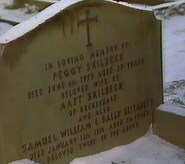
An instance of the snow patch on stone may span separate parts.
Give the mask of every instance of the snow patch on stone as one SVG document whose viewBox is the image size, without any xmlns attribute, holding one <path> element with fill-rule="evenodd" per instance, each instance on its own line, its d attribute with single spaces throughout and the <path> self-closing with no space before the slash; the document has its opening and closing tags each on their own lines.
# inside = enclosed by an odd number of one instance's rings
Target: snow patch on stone
<svg viewBox="0 0 185 164">
<path fill-rule="evenodd" d="M 178 107 L 179 106 L 169 105 L 159 105 L 161 106 L 157 107 L 157 110 L 164 111 L 166 112 L 175 114 L 181 116 L 185 117 L 185 112 L 184 108 Z"/>
</svg>

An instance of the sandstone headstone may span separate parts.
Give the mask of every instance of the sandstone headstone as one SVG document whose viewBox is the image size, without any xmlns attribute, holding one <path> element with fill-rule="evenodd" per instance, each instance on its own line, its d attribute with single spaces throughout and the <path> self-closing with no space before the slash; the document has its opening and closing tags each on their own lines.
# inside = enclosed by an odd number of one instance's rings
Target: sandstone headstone
<svg viewBox="0 0 185 164">
<path fill-rule="evenodd" d="M 162 79 L 161 34 L 161 22 L 155 19 L 153 13 L 125 7 L 123 5 L 114 3 L 107 0 L 73 1 L 64 0 L 51 6 L 47 9 L 31 19 L 16 26 L 11 29 L 0 38 L 1 48 L 0 71 L 0 90 L 1 94 L 0 105 L 0 164 L 6 164 L 11 161 L 24 158 L 28 158 L 37 162 L 56 164 L 66 163 L 74 158 L 89 155 L 103 151 L 119 145 L 128 144 L 144 134 L 150 126 L 153 120 L 152 114 L 154 109 L 162 102 Z"/>
</svg>

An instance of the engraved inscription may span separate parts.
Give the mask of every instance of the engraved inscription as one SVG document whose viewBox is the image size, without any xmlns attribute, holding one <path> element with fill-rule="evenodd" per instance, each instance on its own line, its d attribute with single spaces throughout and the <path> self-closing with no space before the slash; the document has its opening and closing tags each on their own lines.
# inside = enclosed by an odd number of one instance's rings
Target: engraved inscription
<svg viewBox="0 0 185 164">
<path fill-rule="evenodd" d="M 87 38 L 87 46 L 86 44 L 87 47 L 92 46 L 90 35 L 90 23 L 93 22 L 98 22 L 98 18 L 97 15 L 94 17 L 90 17 L 90 11 L 89 10 L 85 10 L 85 15 L 87 17 L 83 20 L 78 20 L 77 22 L 77 26 L 79 26 L 83 24 L 86 24 Z"/>
<path fill-rule="evenodd" d="M 49 61 L 43 64 L 45 73 L 50 77 L 51 84 L 46 87 L 38 87 L 37 89 L 33 89 L 27 93 L 28 100 L 41 98 L 45 95 L 56 95 L 59 99 L 58 106 L 58 110 L 69 119 L 75 120 L 75 124 L 72 126 L 66 126 L 48 137 L 43 137 L 43 139 L 34 141 L 31 143 L 26 143 L 22 145 L 22 153 L 29 153 L 30 158 L 34 160 L 43 156 L 46 157 L 47 163 L 50 163 L 75 152 L 73 151 L 78 148 L 81 151 L 87 148 L 116 137 L 134 130 L 140 126 L 140 121 L 149 115 L 153 102 L 153 97 L 143 97 L 140 102 L 135 102 L 129 105 L 124 104 L 121 106 L 115 104 L 125 99 L 124 89 L 128 87 L 125 83 L 125 76 L 123 79 L 123 74 L 125 71 L 129 74 L 126 76 L 131 76 L 133 68 L 142 69 L 146 62 L 145 56 L 143 56 L 132 58 L 128 58 L 129 54 L 125 51 L 131 46 L 127 40 L 123 42 L 93 50 L 87 54 L 74 55 L 66 58 L 59 59 L 55 61 Z"/>
</svg>

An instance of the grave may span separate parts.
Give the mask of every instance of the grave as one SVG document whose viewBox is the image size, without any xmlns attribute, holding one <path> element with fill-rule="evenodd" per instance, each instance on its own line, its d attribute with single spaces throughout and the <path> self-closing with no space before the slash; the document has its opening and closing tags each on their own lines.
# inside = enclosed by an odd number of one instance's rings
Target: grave
<svg viewBox="0 0 185 164">
<path fill-rule="evenodd" d="M 27 158 L 37 162 L 51 164 L 67 163 L 75 158 L 89 155 L 104 151 L 119 145 L 129 144 L 146 133 L 154 120 L 154 111 L 163 101 L 162 71 L 161 40 L 161 22 L 155 18 L 152 12 L 126 7 L 121 3 L 117 3 L 110 0 L 93 0 L 89 1 L 77 0 L 64 0 L 54 4 L 30 19 L 19 24 L 8 31 L 0 37 L 0 48 L 1 52 L 0 67 L 0 89 L 2 96 L 0 102 L 0 164 L 6 164 L 17 159 Z"/>
</svg>

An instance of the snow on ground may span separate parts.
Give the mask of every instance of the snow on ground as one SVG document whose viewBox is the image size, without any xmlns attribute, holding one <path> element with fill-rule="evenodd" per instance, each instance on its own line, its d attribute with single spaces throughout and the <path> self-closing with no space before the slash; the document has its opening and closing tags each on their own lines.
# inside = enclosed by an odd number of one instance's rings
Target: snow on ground
<svg viewBox="0 0 185 164">
<path fill-rule="evenodd" d="M 35 6 L 34 5 L 30 6 L 26 4 L 25 5 L 26 7 L 18 9 L 11 9 L 13 10 L 6 9 L 7 6 L 13 4 L 11 3 L 12 1 L 10 0 L 0 0 L 0 14 L 1 18 L 6 19 L 14 20 L 18 22 L 20 22 L 24 21 L 37 14 L 38 13 L 37 9 L 39 9 Z"/>
<path fill-rule="evenodd" d="M 2 19 L 6 19 L 12 21 L 18 22 L 22 22 L 30 18 L 38 13 L 38 8 L 36 6 L 32 5 L 33 6 L 26 5 L 26 7 L 19 9 L 10 10 L 6 9 L 7 6 L 12 4 L 10 3 L 13 1 L 9 0 L 0 0 L 0 18 Z M 8 23 L 2 22 L 0 22 L 0 36 L 7 31 L 12 27 L 14 26 Z"/>
<path fill-rule="evenodd" d="M 7 10 L 3 9 L 3 6 L 0 6 L 0 16 L 2 17 L 0 18 L 13 20 L 17 22 L 22 22 L 37 14 L 39 12 L 36 9 L 36 7 L 34 6 L 26 7 L 24 8 L 11 10 Z M 33 10 L 32 12 L 34 13 L 30 13 L 31 11 L 29 10 Z M 34 7 L 35 7 L 35 11 L 34 8 Z"/>
<path fill-rule="evenodd" d="M 15 161 L 8 164 L 37 164 L 39 163 L 34 163 L 34 162 L 27 159 L 22 159 L 24 160 Z"/>
<path fill-rule="evenodd" d="M 185 107 L 185 63 L 184 65 L 185 59 L 185 16 L 175 16 L 169 19 L 163 20 L 163 64 L 164 84 L 164 99 L 166 104 L 170 104 L 177 105 L 183 107 Z"/>
<path fill-rule="evenodd" d="M 108 151 L 102 152 L 98 154 L 81 158 L 77 158 L 70 162 L 70 164 L 184 164 L 185 162 L 185 150 L 171 144 L 162 139 L 155 135 L 152 135 L 150 131 L 147 134 L 133 142 L 133 143 L 127 145 L 116 147 Z M 31 161 L 27 160 L 21 160 L 23 161 L 19 161 L 11 163 L 9 164 L 33 164 Z"/>
<path fill-rule="evenodd" d="M 185 16 L 176 16 L 178 17 L 174 17 L 169 20 L 164 20 L 163 23 L 163 46 L 164 74 L 164 82 L 166 83 L 171 82 L 177 80 L 185 79 L 185 72 L 184 74 L 185 68 L 185 64 L 182 62 L 185 61 Z"/>
<path fill-rule="evenodd" d="M 91 156 L 86 157 L 73 160 L 70 164 L 184 164 L 185 162 L 185 150 L 182 149 L 169 143 L 164 140 L 160 139 L 158 136 L 149 134 L 142 137 L 138 139 L 132 143 L 124 146 L 121 146 L 117 147 L 105 152 Z"/>
</svg>

